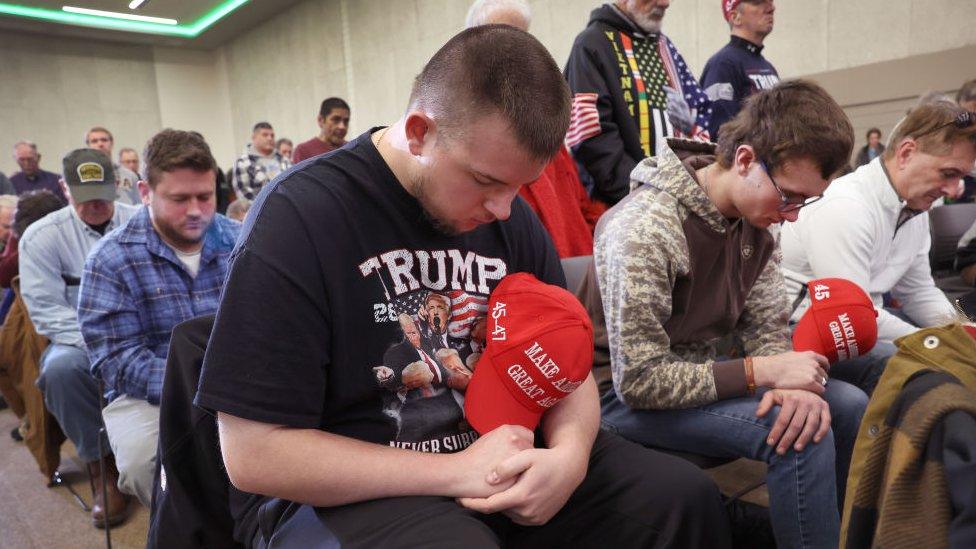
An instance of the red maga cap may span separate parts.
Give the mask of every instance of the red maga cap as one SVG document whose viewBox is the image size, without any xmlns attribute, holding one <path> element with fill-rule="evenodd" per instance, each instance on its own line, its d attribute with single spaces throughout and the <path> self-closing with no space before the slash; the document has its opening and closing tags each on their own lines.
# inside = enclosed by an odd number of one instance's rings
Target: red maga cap
<svg viewBox="0 0 976 549">
<path fill-rule="evenodd" d="M 726 21 L 730 21 L 732 13 L 740 3 L 741 0 L 722 0 L 722 7 L 723 15 Z"/>
<path fill-rule="evenodd" d="M 836 278 L 824 278 L 808 282 L 808 289 L 811 301 L 810 307 L 797 324 L 793 336 L 793 346 L 796 351 L 811 350 L 826 356 L 831 364 L 865 354 L 873 348 L 877 339 L 877 310 L 867 293 L 857 285 L 849 280 Z"/>
<path fill-rule="evenodd" d="M 482 435 L 504 424 L 520 425 L 534 431 L 543 414 L 585 381 L 591 369 L 594 345 L 592 326 L 588 315 L 575 296 L 560 287 L 542 283 L 528 273 L 517 273 L 504 277 L 490 297 L 487 318 L 487 346 L 476 366 L 465 396 L 465 412 L 468 422 Z"/>
</svg>

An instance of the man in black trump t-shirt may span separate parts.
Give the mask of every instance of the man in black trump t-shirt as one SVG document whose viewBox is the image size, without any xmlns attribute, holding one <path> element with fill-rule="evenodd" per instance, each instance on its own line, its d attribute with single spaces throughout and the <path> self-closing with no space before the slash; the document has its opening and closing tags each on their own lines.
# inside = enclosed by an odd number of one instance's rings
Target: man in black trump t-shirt
<svg viewBox="0 0 976 549">
<path fill-rule="evenodd" d="M 304 163 L 262 190 L 241 236 L 205 358 L 196 404 L 217 412 L 222 456 L 233 485 L 254 496 L 233 501 L 239 541 L 257 547 L 363 547 L 540 545 L 721 547 L 728 544 L 728 523 L 715 486 L 692 464 L 639 447 L 600 430 L 598 400 L 593 377 L 543 416 L 537 449 L 532 432 L 506 425 L 479 438 L 463 418 L 463 387 L 451 377 L 464 374 L 463 357 L 443 348 L 446 340 L 468 355 L 478 346 L 464 345 L 499 280 L 511 272 L 530 272 L 545 283 L 565 284 L 558 257 L 540 222 L 516 195 L 521 185 L 534 181 L 560 146 L 568 124 L 570 101 L 557 65 L 534 37 L 509 27 L 487 26 L 461 32 L 436 53 L 415 82 L 407 113 L 389 128 L 371 130 L 339 150 Z M 440 345 L 418 339 L 403 314 L 417 326 L 435 327 Z M 414 338 L 417 358 L 388 350 Z M 425 309 L 434 300 L 450 311 Z"/>
</svg>

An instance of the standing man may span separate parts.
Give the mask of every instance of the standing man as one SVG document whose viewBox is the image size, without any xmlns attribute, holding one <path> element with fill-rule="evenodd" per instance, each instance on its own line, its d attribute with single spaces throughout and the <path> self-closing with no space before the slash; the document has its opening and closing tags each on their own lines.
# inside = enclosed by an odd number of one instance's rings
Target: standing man
<svg viewBox="0 0 976 549">
<path fill-rule="evenodd" d="M 383 409 L 389 391 L 379 389 L 390 373 L 382 368 L 385 350 L 415 335 L 403 333 L 399 313 L 417 319 L 427 292 L 465 291 L 464 314 L 485 311 L 489 294 L 507 273 L 528 272 L 549 283 L 565 284 L 558 258 L 540 223 L 517 195 L 519 187 L 536 179 L 561 145 L 569 119 L 570 101 L 564 80 L 546 49 L 528 34 L 508 26 L 491 25 L 465 30 L 436 52 L 415 81 L 406 113 L 391 126 L 364 134 L 345 147 L 289 173 L 261 194 L 237 247 L 205 357 L 195 404 L 216 411 L 224 463 L 232 483 L 252 497 L 235 498 L 237 541 L 256 547 L 325 546 L 452 546 L 462 542 L 468 547 L 584 545 L 622 547 L 727 547 L 728 520 L 714 485 L 691 463 L 642 448 L 599 429 L 599 409 L 593 376 L 542 415 L 538 449 L 529 430 L 508 424 L 481 437 L 456 415 L 401 417 L 400 428 Z M 470 328 L 453 333 L 470 340 Z"/>
<path fill-rule="evenodd" d="M 298 163 L 306 159 L 329 152 L 346 144 L 346 136 L 350 119 L 350 107 L 343 99 L 336 97 L 331 97 L 324 100 L 321 104 L 317 121 L 320 131 L 318 135 L 296 146 L 293 153 L 293 163 Z"/>
<path fill-rule="evenodd" d="M 772 527 L 779 548 L 836 548 L 839 534 L 838 494 L 843 494 L 853 446 L 868 397 L 853 385 L 828 379 L 828 359 L 812 352 L 793 353 L 788 326 L 789 309 L 770 225 L 795 221 L 801 209 L 818 198 L 852 153 L 853 130 L 843 111 L 820 86 L 795 80 L 762 92 L 728 123 L 717 145 L 673 139 L 663 155 L 643 161 L 632 174 L 637 187 L 626 200 L 606 213 L 597 230 L 594 258 L 609 342 L 614 390 L 603 397 L 603 421 L 621 435 L 646 445 L 714 456 L 743 457 L 766 462 Z M 729 335 L 742 340 L 745 358 L 723 357 L 717 346 Z"/>
<path fill-rule="evenodd" d="M 17 142 L 14 146 L 14 159 L 22 170 L 12 176 L 11 180 L 17 195 L 32 191 L 44 189 L 50 191 L 67 204 L 67 201 L 59 181 L 60 177 L 58 174 L 41 169 L 39 165 L 41 157 L 35 144 L 29 141 L 24 140 Z"/>
<path fill-rule="evenodd" d="M 127 167 L 120 164 L 113 164 L 117 181 L 117 188 L 116 201 L 130 205 L 141 206 L 141 200 L 137 187 L 139 176 Z M 85 140 L 86 146 L 103 152 L 111 161 L 113 157 L 114 137 L 105 127 L 96 126 L 90 129 L 86 134 Z"/>
<path fill-rule="evenodd" d="M 118 484 L 123 492 L 137 496 L 143 505 L 150 507 L 154 480 L 159 422 L 159 404 L 171 331 L 180 322 L 215 312 L 228 261 L 241 225 L 215 213 L 215 161 L 205 141 L 193 133 L 166 129 L 152 138 L 145 148 L 146 180 L 139 181 L 139 190 L 147 205 L 119 230 L 108 235 L 93 248 L 85 264 L 79 296 L 78 321 L 89 352 L 92 373 L 104 381 L 110 401 L 102 413 L 120 474 Z"/>
<path fill-rule="evenodd" d="M 113 455 L 108 455 L 106 471 L 99 467 L 99 431 L 102 425 L 99 385 L 90 372 L 90 365 L 77 317 L 77 298 L 85 259 L 91 249 L 107 232 L 126 223 L 138 208 L 115 202 L 116 178 L 110 158 L 99 150 L 77 149 L 64 157 L 63 170 L 69 205 L 40 219 L 25 230 L 19 243 L 19 254 L 22 296 L 36 331 L 51 341 L 41 358 L 41 373 L 37 383 L 43 393 L 46 407 L 55 417 L 69 439 L 75 444 L 79 457 L 87 463 L 95 499 L 91 516 L 96 526 L 101 526 L 106 513 L 110 524 L 121 522 L 126 516 L 126 501 L 116 486 L 118 475 Z M 107 492 L 102 493 L 101 475 L 107 476 Z"/>
<path fill-rule="evenodd" d="M 127 147 L 120 150 L 119 155 L 118 164 L 125 167 L 132 172 L 136 174 L 140 174 L 140 163 L 139 156 L 136 150 Z"/>
<path fill-rule="evenodd" d="M 708 125 L 709 134 L 714 141 L 718 141 L 719 127 L 737 114 L 746 98 L 757 91 L 772 88 L 779 80 L 778 73 L 771 63 L 762 56 L 763 42 L 773 29 L 775 8 L 773 0 L 721 0 L 724 17 L 731 29 L 731 41 L 711 57 L 706 64 L 701 77 L 701 85 L 713 105 Z"/>
<path fill-rule="evenodd" d="M 275 148 L 276 143 L 274 130 L 269 122 L 259 122 L 253 127 L 251 142 L 246 147 L 243 155 L 235 161 L 233 171 L 234 175 L 233 179 L 238 197 L 242 197 L 253 200 L 264 185 L 271 181 L 280 174 L 292 166 L 291 162 L 283 157 Z"/>
<path fill-rule="evenodd" d="M 894 354 L 893 340 L 912 333 L 920 327 L 931 327 L 949 322 L 955 314 L 953 306 L 932 279 L 928 256 L 931 243 L 928 211 L 939 198 L 956 196 L 961 178 L 972 170 L 976 156 L 976 115 L 950 102 L 936 102 L 914 108 L 893 130 L 888 147 L 881 156 L 836 181 L 818 203 L 807 209 L 797 222 L 782 228 L 783 269 L 791 296 L 799 305 L 793 318 L 798 320 L 809 306 L 809 296 L 801 289 L 809 279 L 833 277 L 848 279 L 869 293 L 878 311 L 878 343 L 872 352 Z M 838 374 L 858 383 L 870 393 L 882 372 L 875 370 L 839 370 Z M 883 295 L 888 292 L 902 304 L 899 316 L 883 307 Z"/>
<path fill-rule="evenodd" d="M 592 188 L 591 197 L 613 206 L 630 191 L 630 172 L 642 159 L 659 153 L 667 137 L 676 136 L 707 139 L 706 123 L 709 115 L 708 100 L 674 44 L 660 30 L 670 0 L 616 0 L 592 11 L 587 28 L 576 37 L 565 71 L 573 97 L 573 114 L 566 140 L 584 171 L 581 176 Z"/>
</svg>

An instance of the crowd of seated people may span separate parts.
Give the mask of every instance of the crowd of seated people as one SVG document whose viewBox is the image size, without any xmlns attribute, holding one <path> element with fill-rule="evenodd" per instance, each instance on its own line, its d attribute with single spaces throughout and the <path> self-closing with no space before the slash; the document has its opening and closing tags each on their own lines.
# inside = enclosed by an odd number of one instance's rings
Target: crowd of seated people
<svg viewBox="0 0 976 549">
<path fill-rule="evenodd" d="M 561 71 L 545 47 L 528 33 L 533 16 L 525 0 L 476 0 L 463 30 L 423 66 L 400 119 L 347 141 L 351 107 L 342 98 L 328 97 L 317 107 L 318 134 L 296 145 L 263 120 L 254 124 L 245 149 L 225 175 L 202 134 L 162 128 L 141 147 L 114 148 L 114 135 L 102 125 L 86 131 L 83 147 L 64 152 L 58 171 L 43 170 L 37 144 L 22 138 L 12 145 L 19 172 L 0 180 L 0 321 L 18 301 L 44 345 L 29 381 L 85 466 L 92 489 L 91 520 L 101 529 L 123 523 L 137 503 L 152 509 L 152 547 L 201 546 L 212 534 L 243 546 L 390 545 L 701 547 L 858 547 L 931 537 L 960 548 L 976 543 L 973 460 L 976 439 L 975 289 L 954 303 L 932 278 L 929 210 L 967 202 L 976 163 L 976 80 L 964 83 L 955 99 L 923 100 L 894 124 L 885 143 L 874 127 L 851 169 L 855 131 L 838 102 L 813 81 L 781 79 L 762 52 L 777 10 L 772 0 L 726 0 L 720 3 L 730 38 L 697 76 L 662 30 L 667 0 L 620 0 L 595 7 Z M 591 374 L 556 404 L 536 406 L 537 431 L 510 424 L 482 434 L 465 418 L 470 377 L 506 339 L 506 305 L 491 301 L 493 288 L 508 274 L 528 272 L 544 284 L 566 286 L 561 260 L 592 255 L 579 298 L 593 326 L 595 355 L 609 357 L 609 384 L 600 388 Z M 842 279 L 864 293 L 878 333 L 873 348 L 829 354 L 795 348 L 797 326 L 825 299 L 815 281 Z M 209 419 L 210 453 L 220 472 L 186 485 L 186 471 L 167 473 L 167 417 L 191 406 Z M 769 510 L 747 508 L 726 498 L 687 454 L 765 462 Z M 959 241 L 953 268 L 968 287 L 976 287 L 976 213 Z M 167 399 L 175 362 L 193 361 L 200 379 L 192 395 Z M 221 520 L 193 519 L 204 507 L 183 493 L 217 499 Z M 0 388 L 11 401 L 26 386 L 0 366 Z M 916 465 L 926 472 L 908 483 L 893 483 L 890 474 Z M 898 434 L 929 439 L 931 452 L 921 453 Z M 25 415 L 11 436 L 21 440 L 33 419 Z M 823 337 L 847 338 L 842 318 Z M 910 510 L 888 500 L 912 496 Z M 513 387 L 532 394 L 525 376 Z"/>
</svg>

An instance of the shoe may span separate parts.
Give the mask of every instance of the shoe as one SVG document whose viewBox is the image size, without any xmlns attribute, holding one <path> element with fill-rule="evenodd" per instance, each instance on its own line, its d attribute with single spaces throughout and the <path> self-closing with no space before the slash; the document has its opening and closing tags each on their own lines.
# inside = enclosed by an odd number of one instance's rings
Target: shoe
<svg viewBox="0 0 976 549">
<path fill-rule="evenodd" d="M 768 508 L 737 499 L 736 500 L 726 501 L 725 505 L 729 515 L 732 531 L 732 548 L 765 549 L 775 549 L 776 545 L 773 533 Z"/>
<path fill-rule="evenodd" d="M 18 442 L 22 442 L 23 441 L 23 437 L 20 431 L 21 427 L 16 427 L 10 432 L 10 437 L 11 435 L 12 439 Z"/>
<path fill-rule="evenodd" d="M 127 516 L 128 498 L 118 490 L 118 472 L 113 454 L 105 458 L 105 472 L 101 469 L 99 461 L 89 462 L 87 466 L 93 495 L 93 502 L 91 514 L 94 527 L 105 528 L 107 516 L 108 527 L 112 527 L 124 521 Z M 105 474 L 105 491 L 103 495 L 102 475 Z"/>
</svg>

